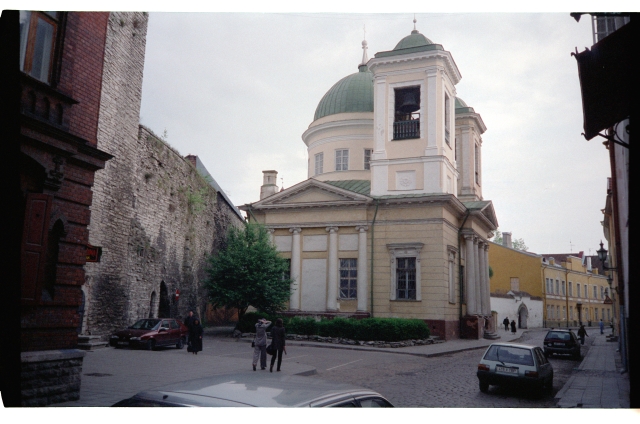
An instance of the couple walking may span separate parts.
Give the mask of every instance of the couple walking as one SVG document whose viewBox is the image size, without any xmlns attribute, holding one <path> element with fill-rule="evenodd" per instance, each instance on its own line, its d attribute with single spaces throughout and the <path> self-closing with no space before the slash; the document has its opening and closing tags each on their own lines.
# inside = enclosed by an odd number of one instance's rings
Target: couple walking
<svg viewBox="0 0 640 424">
<path fill-rule="evenodd" d="M 259 358 L 262 371 L 266 369 L 266 355 L 267 339 L 266 330 L 272 322 L 262 318 L 255 324 L 256 334 L 254 340 L 253 369 L 255 372 Z M 273 367 L 277 356 L 277 371 L 280 371 L 282 359 L 282 352 L 286 354 L 285 339 L 285 330 L 282 319 L 278 318 L 274 326 L 271 331 L 272 339 L 272 346 L 275 351 L 271 359 L 270 372 L 273 372 Z"/>
</svg>

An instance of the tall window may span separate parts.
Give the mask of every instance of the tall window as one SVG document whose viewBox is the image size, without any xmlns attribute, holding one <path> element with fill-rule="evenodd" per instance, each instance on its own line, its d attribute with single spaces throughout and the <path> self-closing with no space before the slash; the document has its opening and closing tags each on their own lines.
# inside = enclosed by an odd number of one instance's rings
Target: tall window
<svg viewBox="0 0 640 424">
<path fill-rule="evenodd" d="M 396 275 L 396 299 L 416 299 L 416 257 L 410 257 L 408 258 L 397 258 Z"/>
<path fill-rule="evenodd" d="M 475 144 L 474 147 L 474 157 L 475 177 L 475 183 L 479 185 L 480 183 L 479 173 L 480 173 L 479 151 L 479 148 L 477 144 Z"/>
<path fill-rule="evenodd" d="M 445 139 L 446 143 L 450 145 L 450 97 L 445 92 Z"/>
<path fill-rule="evenodd" d="M 595 284 L 593 287 L 593 295 L 594 299 L 597 299 L 598 295 L 597 297 L 597 287 Z"/>
<path fill-rule="evenodd" d="M 572 320 L 574 319 L 573 306 L 570 306 L 570 319 Z"/>
<path fill-rule="evenodd" d="M 59 12 L 38 12 L 20 11 L 20 70 L 45 83 L 49 83 L 51 78 L 51 71 L 54 57 L 55 41 L 58 28 L 58 24 Z"/>
<path fill-rule="evenodd" d="M 600 286 L 600 298 L 603 299 L 604 299 L 605 295 L 604 297 L 604 286 Z"/>
<path fill-rule="evenodd" d="M 561 319 L 560 310 L 560 306 L 557 306 L 556 309 L 556 315 L 557 313 L 556 317 L 558 320 Z"/>
<path fill-rule="evenodd" d="M 595 321 L 598 321 L 599 317 L 598 319 L 599 316 L 597 307 L 596 309 L 595 307 L 594 314 Z"/>
<path fill-rule="evenodd" d="M 289 279 L 290 277 L 291 263 L 291 259 L 285 259 L 286 263 L 286 269 L 283 271 L 282 278 L 283 281 Z"/>
<path fill-rule="evenodd" d="M 357 299 L 357 259 L 340 259 L 340 267 L 339 271 L 340 275 L 340 299 Z"/>
<path fill-rule="evenodd" d="M 420 138 L 420 86 L 411 87 L 393 90 L 395 99 L 394 109 L 393 140 Z"/>
<path fill-rule="evenodd" d="M 562 319 L 565 320 L 566 320 L 567 316 L 566 315 L 566 306 L 563 306 L 562 309 Z"/>
<path fill-rule="evenodd" d="M 584 286 L 584 292 L 585 298 L 589 298 L 589 293 L 588 286 L 586 283 Z"/>
<path fill-rule="evenodd" d="M 318 175 L 323 173 L 323 153 L 318 153 L 314 155 L 315 163 L 315 170 L 314 175 Z"/>
<path fill-rule="evenodd" d="M 348 170 L 349 149 L 341 149 L 336 151 L 335 170 L 338 171 L 344 171 Z"/>
<path fill-rule="evenodd" d="M 559 288 L 559 280 L 556 280 L 555 283 L 555 294 L 559 294 L 560 293 Z"/>
<path fill-rule="evenodd" d="M 571 282 L 569 282 L 569 296 L 573 296 L 573 283 Z"/>
<path fill-rule="evenodd" d="M 576 295 L 579 299 L 581 296 L 581 290 L 580 285 L 581 284 L 577 283 L 576 290 Z"/>
<path fill-rule="evenodd" d="M 372 149 L 364 149 L 364 169 L 366 170 L 370 170 L 370 163 L 372 151 Z"/>
<path fill-rule="evenodd" d="M 566 295 L 566 286 L 565 281 L 562 281 L 561 283 L 561 287 L 562 291 L 561 293 L 563 296 Z"/>
</svg>

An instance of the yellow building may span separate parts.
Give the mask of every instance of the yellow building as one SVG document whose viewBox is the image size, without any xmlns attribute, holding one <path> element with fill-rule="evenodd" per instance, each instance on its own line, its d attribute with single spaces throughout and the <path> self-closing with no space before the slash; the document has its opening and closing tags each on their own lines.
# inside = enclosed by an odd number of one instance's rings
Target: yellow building
<svg viewBox="0 0 640 424">
<path fill-rule="evenodd" d="M 481 337 L 491 316 L 488 267 L 488 238 L 498 226 L 492 203 L 482 199 L 481 136 L 486 128 L 479 114 L 457 97 L 455 86 L 462 77 L 450 53 L 414 29 L 393 50 L 376 53 L 374 58 L 368 60 L 366 40 L 358 71 L 337 82 L 321 99 L 312 122 L 302 136 L 307 147 L 309 159 L 308 179 L 285 190 L 277 191 L 277 171 L 264 171 L 259 201 L 242 206 L 249 219 L 262 223 L 272 232 L 273 242 L 284 257 L 290 259 L 292 285 L 287 314 L 318 316 L 362 316 L 419 318 L 428 323 L 432 333 L 446 339 L 461 337 Z"/>
<path fill-rule="evenodd" d="M 493 274 L 490 280 L 491 298 L 491 305 L 495 315 L 497 328 L 501 327 L 502 322 L 505 317 L 516 322 L 518 328 L 535 328 L 543 326 L 543 301 L 544 293 L 540 278 L 542 259 L 540 255 L 518 250 L 510 247 L 510 240 L 511 234 L 505 232 L 502 237 L 506 245 L 489 242 L 489 263 Z"/>
<path fill-rule="evenodd" d="M 543 255 L 542 268 L 542 276 L 545 295 L 545 327 L 574 327 L 579 326 L 580 322 L 589 325 L 597 326 L 601 318 L 609 326 L 613 317 L 613 311 L 607 278 L 599 273 L 597 268 L 592 266 L 592 262 L 597 260 L 597 256 L 584 256 L 581 251 L 577 256 L 569 254 L 559 254 Z"/>
</svg>

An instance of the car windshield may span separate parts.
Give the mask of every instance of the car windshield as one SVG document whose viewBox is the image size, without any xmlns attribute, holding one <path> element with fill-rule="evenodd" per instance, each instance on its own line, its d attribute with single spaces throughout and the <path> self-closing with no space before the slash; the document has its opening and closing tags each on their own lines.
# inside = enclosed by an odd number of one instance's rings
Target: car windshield
<svg viewBox="0 0 640 424">
<path fill-rule="evenodd" d="M 485 360 L 497 361 L 502 362 L 523 365 L 533 366 L 534 364 L 532 354 L 529 349 L 511 346 L 499 346 L 493 345 L 488 350 L 484 357 Z"/>
<path fill-rule="evenodd" d="M 129 328 L 135 329 L 139 329 L 150 330 L 154 329 L 159 326 L 161 320 L 157 319 L 144 319 L 138 321 Z"/>
<path fill-rule="evenodd" d="M 549 332 L 545 338 L 548 339 L 552 339 L 565 340 L 567 341 L 571 339 L 570 334 L 571 333 L 565 332 Z"/>
</svg>

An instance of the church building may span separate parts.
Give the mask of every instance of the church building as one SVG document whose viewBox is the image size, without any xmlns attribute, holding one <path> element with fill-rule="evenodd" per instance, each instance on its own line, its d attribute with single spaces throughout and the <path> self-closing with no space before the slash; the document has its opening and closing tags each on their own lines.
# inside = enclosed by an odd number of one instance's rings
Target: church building
<svg viewBox="0 0 640 424">
<path fill-rule="evenodd" d="M 287 314 L 298 316 L 335 316 L 416 318 L 426 321 L 433 335 L 446 339 L 483 337 L 485 331 L 492 331 L 488 265 L 488 240 L 498 225 L 492 202 L 482 198 L 482 136 L 486 128 L 479 114 L 458 97 L 455 87 L 462 77 L 450 53 L 415 29 L 391 50 L 378 52 L 369 60 L 366 41 L 362 42 L 363 56 L 356 72 L 341 79 L 320 99 L 313 121 L 302 135 L 309 157 L 308 179 L 278 192 L 276 170 L 264 171 L 259 201 L 241 206 L 250 220 L 261 223 L 268 228 L 280 254 L 290 260 L 290 273 L 293 280 Z"/>
</svg>

